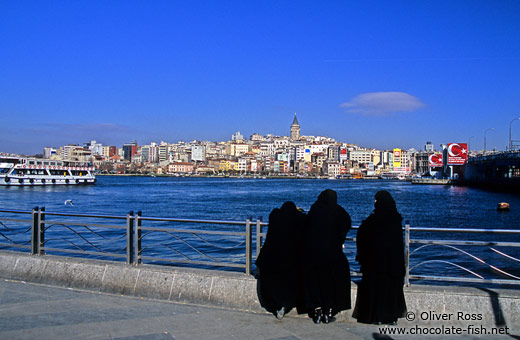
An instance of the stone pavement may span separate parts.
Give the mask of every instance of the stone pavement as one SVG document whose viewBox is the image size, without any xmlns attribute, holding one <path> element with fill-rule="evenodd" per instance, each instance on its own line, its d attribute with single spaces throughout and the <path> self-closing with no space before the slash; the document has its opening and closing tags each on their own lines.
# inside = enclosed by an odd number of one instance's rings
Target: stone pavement
<svg viewBox="0 0 520 340">
<path fill-rule="evenodd" d="M 520 337 L 512 335 L 491 336 L 410 336 L 396 335 L 388 336 L 380 334 L 379 326 L 362 325 L 355 323 L 336 323 L 316 325 L 306 317 L 289 316 L 280 321 L 270 315 L 210 307 L 175 303 L 71 289 L 0 279 L 0 339 L 142 339 L 146 340 L 187 339 L 266 339 L 287 340 L 310 339 L 416 339 L 520 339 Z"/>
</svg>

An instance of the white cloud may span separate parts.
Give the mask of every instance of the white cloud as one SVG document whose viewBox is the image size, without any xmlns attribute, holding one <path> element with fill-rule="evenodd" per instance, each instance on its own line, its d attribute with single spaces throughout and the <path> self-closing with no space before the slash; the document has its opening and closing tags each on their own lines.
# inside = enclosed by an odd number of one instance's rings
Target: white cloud
<svg viewBox="0 0 520 340">
<path fill-rule="evenodd" d="M 407 93 L 401 92 L 374 92 L 370 93 L 364 93 L 357 96 L 351 100 L 340 105 L 341 107 L 346 108 L 346 112 L 366 115 L 385 115 L 396 112 L 407 112 L 416 110 L 422 108 L 424 105 L 421 100 Z"/>
</svg>

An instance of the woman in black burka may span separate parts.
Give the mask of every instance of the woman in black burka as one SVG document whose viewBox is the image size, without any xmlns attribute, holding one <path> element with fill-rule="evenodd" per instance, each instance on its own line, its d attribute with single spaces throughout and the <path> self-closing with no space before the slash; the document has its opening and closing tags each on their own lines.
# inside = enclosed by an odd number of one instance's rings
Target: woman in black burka
<svg viewBox="0 0 520 340">
<path fill-rule="evenodd" d="M 402 223 L 402 217 L 397 211 L 395 202 L 389 192 L 383 190 L 376 193 L 375 198 L 375 208 L 372 214 L 361 224 L 357 233 L 357 254 L 356 259 L 359 263 L 362 274 L 362 279 L 358 287 L 357 298 L 353 316 L 358 322 L 372 324 L 395 324 L 398 318 L 404 317 L 407 310 L 403 291 L 403 287 L 405 271 Z"/>
<path fill-rule="evenodd" d="M 280 209 L 275 208 L 269 216 L 269 225 L 265 242 L 256 261 L 258 278 L 257 287 L 259 301 L 264 308 L 280 319 L 294 307 L 301 313 L 303 306 L 302 277 L 299 258 L 301 242 L 305 220 L 305 215 L 299 211 L 294 203 L 289 201 L 284 203 Z"/>
<path fill-rule="evenodd" d="M 302 265 L 304 277 L 305 306 L 308 313 L 315 323 L 328 323 L 335 320 L 335 313 L 351 308 L 350 289 L 350 271 L 348 262 L 343 250 L 343 245 L 348 231 L 351 227 L 351 219 L 349 215 L 337 202 L 337 195 L 335 191 L 328 189 L 320 194 L 317 200 L 312 206 L 308 214 L 302 256 Z"/>
</svg>

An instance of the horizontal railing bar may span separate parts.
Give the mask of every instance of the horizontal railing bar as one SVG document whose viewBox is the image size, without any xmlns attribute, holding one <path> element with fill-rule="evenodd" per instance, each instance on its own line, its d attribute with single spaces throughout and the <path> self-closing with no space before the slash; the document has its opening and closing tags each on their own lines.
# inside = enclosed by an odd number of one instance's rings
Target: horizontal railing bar
<svg viewBox="0 0 520 340">
<path fill-rule="evenodd" d="M 2 210 L 4 209 L 0 210 L 0 213 L 13 213 L 26 214 L 30 214 L 33 212 L 31 211 L 14 210 Z"/>
<path fill-rule="evenodd" d="M 447 245 L 469 245 L 488 246 L 492 245 L 496 246 L 515 247 L 520 247 L 520 243 L 516 242 L 505 242 L 483 241 L 469 241 L 463 240 L 459 241 L 453 240 L 431 240 L 415 239 L 411 239 L 409 244 L 424 244 Z"/>
<path fill-rule="evenodd" d="M 126 220 L 126 215 L 124 216 L 110 215 L 102 215 L 84 214 L 80 214 L 60 213 L 50 212 L 44 211 L 43 214 L 47 216 L 51 215 L 54 216 L 60 216 L 77 217 L 96 218 L 117 219 Z"/>
<path fill-rule="evenodd" d="M 460 228 L 442 228 L 420 227 L 411 227 L 408 229 L 412 232 L 419 231 L 426 232 L 430 232 L 463 233 L 493 233 L 520 234 L 520 229 L 478 229 L 472 228 L 474 229 Z"/>
<path fill-rule="evenodd" d="M 154 257 L 144 256 L 139 257 L 143 260 L 161 261 L 175 263 L 184 263 L 189 264 L 206 265 L 224 267 L 244 268 L 247 266 L 244 264 L 231 263 L 217 262 L 202 261 L 184 260 L 180 260 Z"/>
<path fill-rule="evenodd" d="M 11 247 L 18 248 L 29 249 L 32 247 L 29 245 L 22 245 L 16 244 L 4 243 L 0 243 L 0 247 Z"/>
<path fill-rule="evenodd" d="M 215 231 L 198 230 L 188 229 L 173 229 L 154 227 L 150 227 L 140 226 L 139 228 L 142 230 L 158 231 L 173 232 L 187 233 L 196 234 L 202 234 L 223 235 L 240 236 L 244 236 L 247 234 L 244 232 L 231 232 L 221 231 L 223 232 Z"/>
<path fill-rule="evenodd" d="M 24 220 L 14 219 L 6 218 L 2 218 L 1 221 L 17 222 L 26 222 L 30 223 L 33 221 L 29 220 Z"/>
<path fill-rule="evenodd" d="M 70 253 L 78 254 L 97 255 L 106 256 L 111 257 L 126 258 L 125 254 L 110 253 L 98 252 L 87 251 L 77 250 L 66 249 L 60 248 L 55 248 L 43 247 L 42 250 L 46 252 L 52 251 Z"/>
<path fill-rule="evenodd" d="M 246 221 L 233 221 L 211 220 L 205 220 L 185 219 L 167 218 L 145 217 L 139 217 L 139 220 L 144 221 L 153 221 L 174 222 L 194 223 L 213 224 L 219 224 L 240 225 L 246 225 Z"/>
<path fill-rule="evenodd" d="M 410 275 L 410 279 L 441 281 L 466 282 L 471 283 L 486 283 L 501 284 L 505 284 L 520 285 L 520 280 L 516 280 L 494 279 L 482 279 L 472 278 L 450 277 L 442 277 L 422 275 Z"/>
<path fill-rule="evenodd" d="M 118 225 L 98 224 L 89 224 L 66 221 L 45 220 L 44 220 L 43 222 L 47 225 L 52 224 L 59 225 L 63 224 L 69 226 L 75 226 L 94 227 L 98 227 L 110 229 L 126 229 L 126 225 Z"/>
</svg>

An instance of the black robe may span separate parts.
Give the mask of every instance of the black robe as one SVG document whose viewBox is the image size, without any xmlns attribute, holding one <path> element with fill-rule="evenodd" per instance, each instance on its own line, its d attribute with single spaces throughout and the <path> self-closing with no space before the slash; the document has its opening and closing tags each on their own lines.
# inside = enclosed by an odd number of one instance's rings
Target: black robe
<svg viewBox="0 0 520 340">
<path fill-rule="evenodd" d="M 289 312 L 292 308 L 296 307 L 300 313 L 303 308 L 303 287 L 299 256 L 305 221 L 305 215 L 298 210 L 293 202 L 285 202 L 280 209 L 274 209 L 269 216 L 269 226 L 264 244 L 256 261 L 258 273 L 258 295 L 261 305 L 268 311 L 275 314 L 281 307 L 285 307 L 285 313 Z"/>
<path fill-rule="evenodd" d="M 392 323 L 405 316 L 406 306 L 403 289 L 405 271 L 402 218 L 395 208 L 395 203 L 388 192 L 379 192 L 376 196 L 376 209 L 367 219 L 363 221 L 358 231 L 356 239 L 357 245 L 357 254 L 356 259 L 360 264 L 362 275 L 362 279 L 358 287 L 357 297 L 353 315 L 360 323 Z"/>
<path fill-rule="evenodd" d="M 348 231 L 351 227 L 351 220 L 349 215 L 337 202 L 337 195 L 335 191 L 328 189 L 319 195 L 318 199 L 309 210 L 305 235 L 302 258 L 302 265 L 304 277 L 305 305 L 307 313 L 312 314 L 317 307 L 325 311 L 332 309 L 333 314 L 351 308 L 350 289 L 350 272 L 348 260 L 343 252 L 343 245 Z"/>
</svg>

